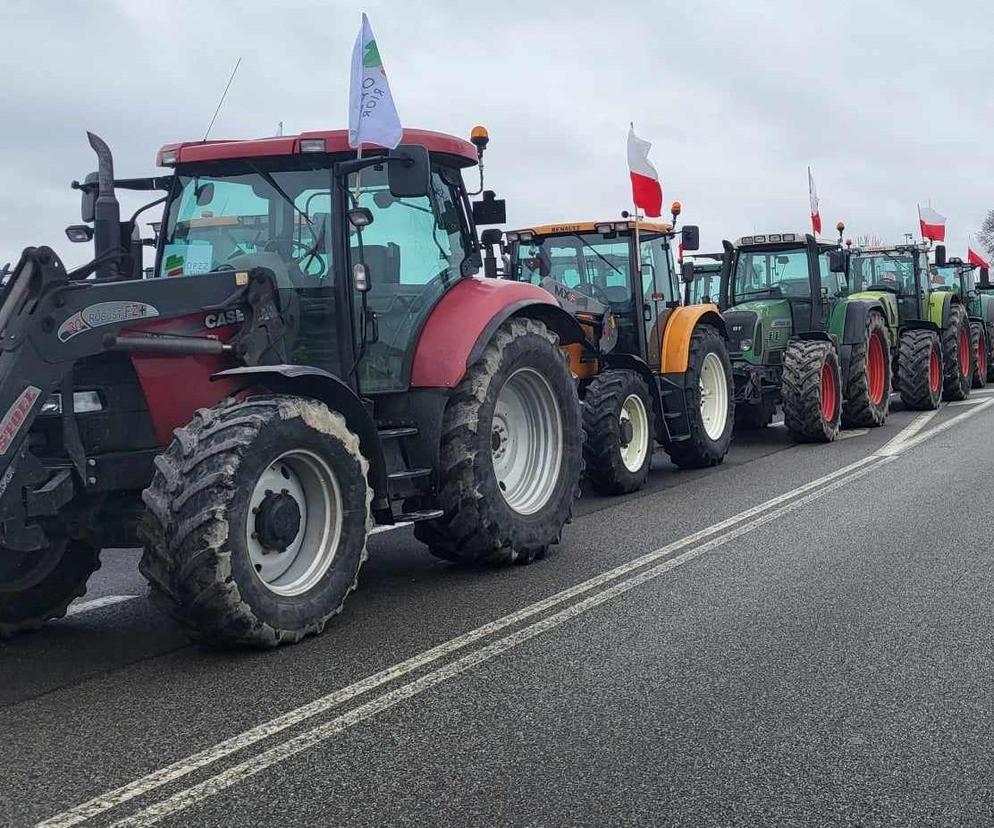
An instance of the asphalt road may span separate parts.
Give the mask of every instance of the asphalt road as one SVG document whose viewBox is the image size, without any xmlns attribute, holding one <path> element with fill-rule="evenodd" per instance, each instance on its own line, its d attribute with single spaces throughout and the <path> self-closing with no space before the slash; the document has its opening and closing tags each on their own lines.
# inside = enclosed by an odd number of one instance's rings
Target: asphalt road
<svg viewBox="0 0 994 828">
<path fill-rule="evenodd" d="M 679 473 L 660 454 L 646 490 L 625 499 L 583 498 L 556 554 L 533 566 L 497 570 L 462 568 L 433 560 L 404 528 L 375 536 L 359 590 L 324 636 L 271 653 L 218 653 L 191 646 L 147 601 L 134 550 L 112 550 L 71 615 L 40 632 L 0 644 L 0 825 L 259 826 L 322 825 L 989 825 L 994 823 L 994 649 L 991 482 L 994 471 L 994 390 L 926 416 L 896 410 L 883 429 L 853 432 L 831 446 L 793 446 L 780 426 L 738 441 L 723 467 Z"/>
</svg>

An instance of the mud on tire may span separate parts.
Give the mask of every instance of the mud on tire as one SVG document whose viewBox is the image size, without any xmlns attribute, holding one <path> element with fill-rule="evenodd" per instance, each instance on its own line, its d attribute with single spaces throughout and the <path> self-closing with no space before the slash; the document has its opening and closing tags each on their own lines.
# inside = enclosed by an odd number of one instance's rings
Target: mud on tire
<svg viewBox="0 0 994 828">
<path fill-rule="evenodd" d="M 898 366 L 898 387 L 903 405 L 910 410 L 935 410 L 940 404 L 942 392 L 942 352 L 938 334 L 932 330 L 920 329 L 910 329 L 901 333 Z"/>
<path fill-rule="evenodd" d="M 346 596 L 356 587 L 359 568 L 366 557 L 366 539 L 371 523 L 371 490 L 367 483 L 368 463 L 360 452 L 358 439 L 348 428 L 343 417 L 317 401 L 298 396 L 255 396 L 241 402 L 229 400 L 213 408 L 199 410 L 189 425 L 176 431 L 171 445 L 156 460 L 156 471 L 149 487 L 142 493 L 147 512 L 141 530 L 146 547 L 139 567 L 151 585 L 153 599 L 177 620 L 191 638 L 211 645 L 272 647 L 321 632 L 330 618 L 341 611 Z M 295 593 L 277 580 L 264 581 L 263 568 L 250 553 L 252 501 L 257 482 L 273 470 L 276 459 L 290 456 L 291 451 L 314 457 L 316 467 L 330 469 L 337 487 L 337 496 L 319 485 L 317 491 L 327 493 L 338 531 L 330 535 L 320 534 L 334 554 L 310 570 L 312 576 L 299 581 L 301 592 Z M 300 550 L 313 549 L 306 518 L 302 513 L 298 531 L 305 532 Z M 299 570 L 296 558 L 286 571 L 288 580 Z"/>
<path fill-rule="evenodd" d="M 54 530 L 48 529 L 51 544 L 48 548 L 28 553 L 22 553 L 0 548 L 0 638 L 5 638 L 21 632 L 40 628 L 47 620 L 64 617 L 71 601 L 85 593 L 87 580 L 100 566 L 99 548 L 82 541 L 72 540 Z"/>
<path fill-rule="evenodd" d="M 971 347 L 973 354 L 972 387 L 976 389 L 983 388 L 987 385 L 991 368 L 988 359 L 990 350 L 985 326 L 983 322 L 971 322 Z"/>
<path fill-rule="evenodd" d="M 943 361 L 943 400 L 956 401 L 966 399 L 969 395 L 971 389 L 973 372 L 974 352 L 971 346 L 970 326 L 967 314 L 962 306 L 956 305 L 951 308 L 950 321 L 943 331 L 941 337 Z"/>
<path fill-rule="evenodd" d="M 850 360 L 842 410 L 842 427 L 847 428 L 880 426 L 885 422 L 889 409 L 892 362 L 886 323 L 882 314 L 874 310 L 867 314 L 865 334 L 863 341 L 853 345 Z"/>
<path fill-rule="evenodd" d="M 531 319 L 512 319 L 502 325 L 452 394 L 444 410 L 440 443 L 439 508 L 445 511 L 441 518 L 415 523 L 415 536 L 428 545 L 432 555 L 456 562 L 525 563 L 544 556 L 549 546 L 559 542 L 563 525 L 571 519 L 573 503 L 578 494 L 582 465 L 583 427 L 576 384 L 557 336 L 542 323 Z M 507 382 L 521 371 L 521 376 L 538 375 L 547 385 L 559 411 L 562 442 L 558 473 L 543 504 L 525 514 L 512 508 L 500 487 L 493 461 L 503 426 L 497 413 L 498 399 Z"/>
<path fill-rule="evenodd" d="M 685 379 L 685 403 L 690 432 L 689 439 L 669 444 L 665 448 L 673 463 L 681 468 L 700 468 L 718 465 L 722 463 L 728 451 L 735 422 L 734 382 L 725 340 L 717 329 L 710 325 L 702 324 L 696 327 L 690 341 L 687 373 Z M 702 373 L 709 356 L 719 364 L 724 378 L 725 407 L 723 411 L 716 415 L 725 421 L 709 424 L 705 423 L 702 405 Z M 713 436 L 708 434 L 709 427 L 714 431 Z"/>
<path fill-rule="evenodd" d="M 785 425 L 796 442 L 829 442 L 835 440 L 840 427 L 842 397 L 838 356 L 832 344 L 821 340 L 792 340 L 785 351 L 781 394 Z"/>
<path fill-rule="evenodd" d="M 638 373 L 628 370 L 608 370 L 596 377 L 587 385 L 582 406 L 585 436 L 584 455 L 586 476 L 595 490 L 606 495 L 630 493 L 642 488 L 650 469 L 655 440 L 654 415 L 648 387 Z M 637 427 L 632 418 L 630 427 L 635 432 L 626 445 L 631 447 L 637 440 L 640 447 L 644 444 L 644 456 L 631 458 L 626 464 L 624 456 L 622 412 L 624 404 L 634 397 L 639 403 L 631 403 L 639 412 L 643 422 Z M 636 468 L 628 468 L 638 460 L 642 460 Z M 644 429 L 644 434 L 639 434 L 639 428 Z"/>
</svg>

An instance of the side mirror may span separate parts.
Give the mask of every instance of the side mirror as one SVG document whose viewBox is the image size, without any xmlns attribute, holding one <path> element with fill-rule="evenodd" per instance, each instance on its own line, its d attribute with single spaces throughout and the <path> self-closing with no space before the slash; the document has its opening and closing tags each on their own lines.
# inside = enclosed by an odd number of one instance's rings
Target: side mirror
<svg viewBox="0 0 994 828">
<path fill-rule="evenodd" d="M 487 190 L 483 192 L 481 201 L 473 202 L 472 209 L 474 223 L 478 226 L 501 224 L 506 223 L 506 205 L 503 199 L 496 199 L 494 191 Z"/>
<path fill-rule="evenodd" d="M 829 250 L 828 256 L 829 268 L 830 273 L 846 273 L 846 263 L 845 252 L 840 249 Z"/>
<path fill-rule="evenodd" d="M 485 278 L 498 278 L 497 259 L 493 248 L 499 244 L 503 249 L 502 240 L 503 235 L 501 231 L 495 228 L 491 228 L 483 231 L 481 235 L 481 244 L 484 250 L 485 256 L 483 260 L 484 274 Z"/>
<path fill-rule="evenodd" d="M 694 266 L 693 262 L 686 261 L 681 266 L 681 280 L 683 284 L 691 284 L 694 280 Z"/>
<path fill-rule="evenodd" d="M 495 228 L 491 228 L 481 232 L 481 244 L 484 246 L 489 248 L 502 243 L 503 235 L 501 230 Z"/>
<path fill-rule="evenodd" d="M 87 175 L 81 187 L 81 221 L 85 223 L 92 223 L 95 219 L 95 206 L 98 189 L 98 173 L 94 172 Z"/>
<path fill-rule="evenodd" d="M 943 267 L 947 264 L 946 253 L 946 249 L 945 245 L 937 245 L 935 248 L 935 267 Z"/>
<path fill-rule="evenodd" d="M 682 229 L 682 244 L 684 251 L 689 252 L 695 251 L 699 249 L 699 227 L 695 225 L 685 225 Z"/>
<path fill-rule="evenodd" d="M 77 243 L 84 243 L 92 240 L 94 233 L 93 228 L 86 224 L 69 226 L 65 230 L 66 236 L 70 242 Z"/>
<path fill-rule="evenodd" d="M 205 206 L 209 204 L 213 201 L 215 188 L 213 182 L 209 182 L 199 186 L 195 189 L 196 204 L 199 206 Z"/>
<path fill-rule="evenodd" d="M 388 184 L 390 192 L 395 198 L 419 198 L 427 196 L 430 186 L 430 163 L 428 151 L 425 147 L 416 145 L 402 145 L 390 151 L 388 158 L 393 159 L 387 166 L 388 172 Z"/>
<path fill-rule="evenodd" d="M 374 218 L 372 212 L 367 207 L 350 208 L 347 213 L 349 222 L 355 229 L 359 230 L 363 229 L 373 223 Z"/>
</svg>

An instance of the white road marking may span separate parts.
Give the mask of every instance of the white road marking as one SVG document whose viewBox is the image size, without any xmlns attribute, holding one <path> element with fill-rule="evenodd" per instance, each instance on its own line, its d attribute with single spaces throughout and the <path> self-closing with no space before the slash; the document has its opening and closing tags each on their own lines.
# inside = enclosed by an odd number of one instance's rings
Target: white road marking
<svg viewBox="0 0 994 828">
<path fill-rule="evenodd" d="M 292 738 L 202 781 L 113 824 L 111 828 L 145 828 L 214 795 L 304 751 L 373 716 L 442 683 L 519 645 L 561 625 L 578 616 L 756 529 L 806 505 L 890 462 L 894 458 L 880 458 L 873 464 L 864 466 L 807 495 L 735 528 L 723 535 L 604 589 L 552 615 L 533 623 L 418 678 L 383 694 L 327 722 L 311 728 Z"/>
<path fill-rule="evenodd" d="M 858 428 L 856 429 L 844 430 L 839 433 L 836 439 L 841 440 L 864 436 L 869 433 L 870 429 L 868 428 Z"/>
<path fill-rule="evenodd" d="M 589 601 L 591 607 L 698 556 L 857 478 L 890 461 L 893 455 L 880 455 L 879 451 L 731 517 L 450 640 L 348 686 L 335 691 L 273 719 L 40 822 L 36 828 L 66 828 L 77 825 L 283 731 L 456 652 L 476 642 L 667 557 L 678 550 L 703 542 L 700 546 L 585 599 L 538 624 L 547 624 L 566 613 L 571 617 L 582 612 Z M 130 820 L 146 820 L 121 824 L 148 825 L 269 766 L 351 725 L 441 682 L 545 630 L 534 623 L 508 636 L 308 731 L 133 815 Z M 917 434 L 937 412 L 920 414 L 887 445 L 898 447 L 895 455 L 993 404 L 992 399 L 949 420 L 924 434 Z M 258 762 L 282 749 L 286 755 L 260 767 Z M 162 810 L 169 802 L 179 806 L 167 812 Z M 498 650 L 487 657 L 488 647 Z M 288 746 L 300 746 L 288 754 Z M 525 638 L 515 637 L 536 630 Z"/>
<path fill-rule="evenodd" d="M 374 526 L 369 533 L 370 536 L 391 531 L 413 525 L 413 523 L 408 521 L 406 522 L 399 522 L 395 524 Z"/>
<path fill-rule="evenodd" d="M 895 456 L 901 452 L 903 444 L 923 429 L 939 412 L 941 408 L 919 414 L 901 431 L 887 443 L 875 452 L 876 456 Z"/>
<path fill-rule="evenodd" d="M 973 394 L 969 399 L 950 402 L 947 405 L 951 407 L 960 406 L 964 406 L 975 405 L 983 401 L 983 400 L 975 398 Z"/>
<path fill-rule="evenodd" d="M 88 601 L 71 604 L 67 610 L 66 617 L 72 616 L 135 599 L 139 597 L 135 595 L 110 595 Z"/>
<path fill-rule="evenodd" d="M 903 452 L 918 445 L 936 435 L 949 429 L 954 425 L 974 416 L 983 410 L 990 408 L 994 403 L 994 399 L 986 400 L 971 408 L 944 421 L 927 432 L 913 437 L 905 441 L 899 451 Z"/>
</svg>

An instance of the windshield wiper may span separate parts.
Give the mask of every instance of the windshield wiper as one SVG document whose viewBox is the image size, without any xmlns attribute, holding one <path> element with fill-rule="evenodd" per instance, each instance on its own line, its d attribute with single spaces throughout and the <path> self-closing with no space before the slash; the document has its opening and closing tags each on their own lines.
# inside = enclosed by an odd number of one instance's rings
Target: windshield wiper
<svg viewBox="0 0 994 828">
<path fill-rule="evenodd" d="M 581 244 L 595 254 L 618 274 L 624 278 L 625 274 L 598 251 L 590 245 L 577 233 L 571 234 L 581 241 Z"/>
<path fill-rule="evenodd" d="M 253 162 L 249 161 L 247 163 L 249 167 L 264 180 L 293 208 L 295 212 L 305 220 L 309 225 L 313 226 L 313 222 L 308 215 L 299 209 L 292 198 L 285 191 L 271 174 L 258 168 Z"/>
</svg>

